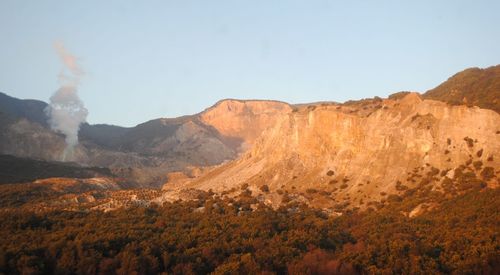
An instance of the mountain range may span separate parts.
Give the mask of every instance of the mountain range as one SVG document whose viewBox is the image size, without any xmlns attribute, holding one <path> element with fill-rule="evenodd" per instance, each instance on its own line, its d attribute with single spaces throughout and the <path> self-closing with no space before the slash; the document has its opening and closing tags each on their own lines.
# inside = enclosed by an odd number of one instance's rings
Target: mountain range
<svg viewBox="0 0 500 275">
<path fill-rule="evenodd" d="M 467 171 L 480 174 L 493 169 L 493 177 L 484 178 L 486 185 L 498 186 L 500 139 L 500 65 L 484 69 L 475 68 L 467 69 L 453 76 L 437 87 L 422 94 L 411 92 L 398 92 L 384 99 L 378 97 L 342 103 L 326 102 L 294 105 L 278 101 L 225 99 L 197 114 L 174 118 L 154 119 L 130 128 L 104 124 L 91 125 L 86 123 L 81 126 L 74 159 L 67 165 L 84 169 L 104 169 L 123 186 L 163 188 L 163 194 L 158 201 L 182 198 L 186 190 L 203 190 L 237 196 L 246 189 L 269 204 L 277 205 L 291 197 L 324 208 L 333 208 L 337 206 L 366 207 L 367 202 L 377 202 L 425 182 L 435 190 L 443 190 L 442 181 L 447 177 L 452 179 L 457 168 L 464 166 Z M 0 153 L 17 157 L 26 162 L 26 158 L 60 164 L 61 155 L 65 147 L 64 136 L 50 129 L 45 111 L 47 103 L 35 100 L 22 100 L 0 93 Z M 53 177 L 69 175 L 53 173 Z"/>
<path fill-rule="evenodd" d="M 186 169 L 191 166 L 209 166 L 233 159 L 252 144 L 258 135 L 276 119 L 275 114 L 292 109 L 288 104 L 268 101 L 254 101 L 224 100 L 198 114 L 176 118 L 163 118 L 151 120 L 131 128 L 102 124 L 94 125 L 82 124 L 79 134 L 80 144 L 76 147 L 73 162 L 86 166 L 108 167 L 118 176 L 129 179 L 138 187 L 158 187 L 163 184 L 168 172 Z M 0 153 L 51 161 L 60 161 L 65 147 L 64 136 L 51 130 L 47 122 L 47 116 L 44 110 L 48 104 L 42 101 L 17 99 L 0 93 Z"/>
</svg>

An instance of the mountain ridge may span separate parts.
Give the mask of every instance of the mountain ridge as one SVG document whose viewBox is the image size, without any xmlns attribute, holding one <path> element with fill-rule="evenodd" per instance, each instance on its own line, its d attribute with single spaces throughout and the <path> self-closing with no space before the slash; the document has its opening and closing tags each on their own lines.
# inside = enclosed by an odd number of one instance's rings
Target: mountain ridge
<svg viewBox="0 0 500 275">
<path fill-rule="evenodd" d="M 345 115 L 356 114 L 360 116 L 369 116 L 380 108 L 389 108 L 383 105 L 385 99 L 375 98 L 343 102 L 324 102 L 297 104 L 291 104 L 274 100 L 222 99 L 199 113 L 175 118 L 163 118 L 153 119 L 132 127 L 125 127 L 103 124 L 82 124 L 79 134 L 80 143 L 75 149 L 75 161 L 84 165 L 110 167 L 118 176 L 129 177 L 137 182 L 138 186 L 151 186 L 160 187 L 167 179 L 168 173 L 178 171 L 189 174 L 194 167 L 209 167 L 230 161 L 250 150 L 263 133 L 274 127 L 279 119 L 287 116 L 313 112 L 322 108 L 332 108 Z M 5 94 L 0 94 L 0 153 L 15 155 L 21 157 L 31 157 L 52 161 L 59 160 L 65 145 L 63 136 L 53 131 L 48 127 L 44 110 L 47 104 L 41 101 L 16 99 Z M 422 94 L 411 96 L 425 99 L 438 99 L 453 105 L 463 105 L 495 108 L 482 101 L 473 100 L 479 95 L 487 94 L 490 103 L 498 102 L 499 94 L 496 83 L 500 76 L 500 65 L 484 69 L 471 68 L 456 74 L 434 89 Z M 408 91 L 390 95 L 388 100 L 399 100 L 408 95 Z M 457 100 L 464 93 L 472 93 L 471 100 L 465 103 Z M 467 88 L 458 93 L 450 92 L 457 86 Z M 489 89 L 479 92 L 469 90 L 487 86 Z M 418 119 L 425 121 L 426 117 Z M 475 81 L 480 83 L 470 84 Z"/>
<path fill-rule="evenodd" d="M 300 194 L 326 192 L 327 196 L 309 203 L 318 206 L 332 208 L 331 202 L 337 204 L 347 199 L 353 207 L 363 207 L 363 201 L 379 201 L 390 195 L 397 194 L 400 187 L 415 188 L 418 181 L 408 176 L 416 169 L 432 174 L 453 170 L 465 163 L 480 163 L 479 172 L 482 166 L 497 169 L 500 165 L 496 157 L 499 152 L 500 115 L 492 110 L 463 106 L 451 106 L 439 101 L 424 99 L 418 93 L 409 93 L 398 99 L 375 99 L 352 105 L 329 105 L 305 106 L 282 116 L 275 127 L 267 130 L 257 141 L 253 148 L 237 159 L 213 168 L 200 176 L 180 183 L 170 182 L 165 184 L 164 189 L 174 194 L 184 189 L 199 189 L 218 193 L 228 192 L 236 196 L 247 186 L 255 196 L 263 196 L 274 205 L 279 205 L 284 196 L 275 194 Z M 432 180 L 428 183 L 439 190 L 442 183 Z"/>
<path fill-rule="evenodd" d="M 91 125 L 87 123 L 82 124 L 79 134 L 80 142 L 75 149 L 75 161 L 85 165 L 109 167 L 119 176 L 128 177 L 138 182 L 138 186 L 159 186 L 165 181 L 167 173 L 171 171 L 182 170 L 189 166 L 206 166 L 217 164 L 236 157 L 249 144 L 242 147 L 245 132 L 232 131 L 229 137 L 219 132 L 221 125 L 211 125 L 209 121 L 203 121 L 202 116 L 208 112 L 217 111 L 220 106 L 233 102 L 238 102 L 245 105 L 262 104 L 267 104 L 266 101 L 232 100 L 222 100 L 198 114 L 184 116 L 176 118 L 161 118 L 150 120 L 132 127 L 125 127 L 103 124 Z M 0 128 L 4 130 L 0 134 L 0 152 L 21 157 L 30 157 L 53 161 L 59 160 L 65 147 L 63 136 L 53 131 L 48 127 L 44 110 L 48 104 L 37 100 L 37 107 L 35 116 L 25 110 L 31 101 L 17 99 L 3 94 L 0 106 Z M 253 119 L 259 119 L 259 113 L 253 116 L 253 108 L 249 107 L 244 115 L 247 123 L 253 124 Z M 263 128 L 268 127 L 272 119 L 264 119 L 261 123 Z M 253 141 L 246 139 L 246 144 Z M 228 111 L 226 118 L 232 114 Z M 242 115 L 233 112 L 234 116 Z M 258 135 L 253 131 L 253 136 Z"/>
</svg>

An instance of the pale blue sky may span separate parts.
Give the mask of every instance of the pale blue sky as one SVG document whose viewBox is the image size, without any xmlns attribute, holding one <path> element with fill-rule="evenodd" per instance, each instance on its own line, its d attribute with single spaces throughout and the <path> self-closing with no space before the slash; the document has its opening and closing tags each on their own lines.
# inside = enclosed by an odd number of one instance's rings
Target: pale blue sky
<svg viewBox="0 0 500 275">
<path fill-rule="evenodd" d="M 58 87 L 57 76 L 62 66 L 53 48 L 54 40 L 62 41 L 68 50 L 79 58 L 80 64 L 86 72 L 79 93 L 89 111 L 88 121 L 92 123 L 108 123 L 129 126 L 151 119 L 196 113 L 224 98 L 259 99 L 273 99 L 296 103 L 330 100 L 336 101 L 386 95 L 401 90 L 424 91 L 434 87 L 456 72 L 471 66 L 486 67 L 500 63 L 500 1 L 280 1 L 276 0 L 228 1 L 41 1 L 0 0 L 0 91 L 16 97 L 47 100 Z"/>
</svg>

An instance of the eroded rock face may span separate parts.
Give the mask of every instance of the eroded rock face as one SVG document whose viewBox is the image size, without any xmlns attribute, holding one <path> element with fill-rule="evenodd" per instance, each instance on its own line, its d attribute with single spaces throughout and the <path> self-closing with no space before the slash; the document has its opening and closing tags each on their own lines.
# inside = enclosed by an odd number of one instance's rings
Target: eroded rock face
<svg viewBox="0 0 500 275">
<path fill-rule="evenodd" d="M 200 114 L 200 119 L 205 123 L 214 127 L 221 134 L 225 136 L 241 142 L 239 151 L 242 152 L 249 148 L 261 134 L 264 130 L 274 125 L 279 117 L 284 114 L 290 113 L 292 110 L 291 106 L 285 103 L 276 101 L 253 100 L 249 101 L 235 100 L 223 100 Z"/>
<path fill-rule="evenodd" d="M 398 100 L 389 99 L 370 102 L 359 106 L 321 105 L 304 108 L 280 116 L 275 127 L 268 129 L 256 142 L 253 148 L 236 160 L 216 168 L 187 184 L 170 188 L 197 188 L 205 190 L 222 191 L 237 188 L 245 183 L 254 186 L 268 185 L 271 190 L 282 189 L 296 194 L 312 189 L 333 191 L 331 197 L 338 201 L 347 199 L 352 202 L 363 200 L 380 200 L 388 194 L 394 193 L 398 181 L 408 185 L 414 184 L 407 179 L 412 170 L 418 169 L 426 173 L 430 171 L 452 169 L 472 158 L 496 169 L 499 167 L 500 137 L 500 115 L 493 111 L 475 107 L 451 106 L 445 103 L 431 100 L 422 100 L 417 93 L 411 93 Z M 482 150 L 479 157 L 478 150 Z"/>
</svg>

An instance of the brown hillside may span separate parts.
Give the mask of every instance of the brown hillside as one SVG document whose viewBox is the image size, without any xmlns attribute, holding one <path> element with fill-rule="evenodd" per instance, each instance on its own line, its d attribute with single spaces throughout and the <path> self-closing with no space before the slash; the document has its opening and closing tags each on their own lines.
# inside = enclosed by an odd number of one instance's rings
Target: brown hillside
<svg viewBox="0 0 500 275">
<path fill-rule="evenodd" d="M 442 102 L 431 100 L 422 100 L 417 93 L 410 93 L 398 100 L 388 99 L 366 100 L 363 105 L 347 106 L 325 105 L 304 107 L 280 117 L 275 127 L 268 129 L 257 141 L 252 149 L 238 159 L 216 168 L 189 183 L 176 184 L 168 183 L 163 188 L 176 192 L 180 189 L 191 188 L 217 192 L 238 191 L 245 185 L 256 194 L 266 193 L 267 200 L 274 205 L 279 204 L 281 192 L 313 198 L 318 194 L 324 194 L 324 201 L 317 199 L 310 201 L 317 206 L 326 207 L 332 203 L 348 202 L 352 205 L 363 207 L 363 203 L 384 200 L 387 196 L 407 188 L 414 188 L 424 179 L 435 188 L 441 188 L 441 183 L 432 177 L 438 174 L 453 176 L 452 171 L 464 163 L 477 165 L 474 171 L 487 167 L 499 168 L 498 155 L 499 151 L 500 115 L 490 110 L 460 106 L 450 106 Z"/>
<path fill-rule="evenodd" d="M 500 65 L 496 65 L 485 69 L 475 68 L 470 68 L 456 74 L 451 77 L 446 81 L 435 88 L 426 92 L 423 96 L 428 99 L 433 99 L 443 101 L 453 105 L 458 105 L 465 104 L 469 106 L 480 106 L 478 107 L 494 110 L 498 113 L 500 113 Z"/>
</svg>

